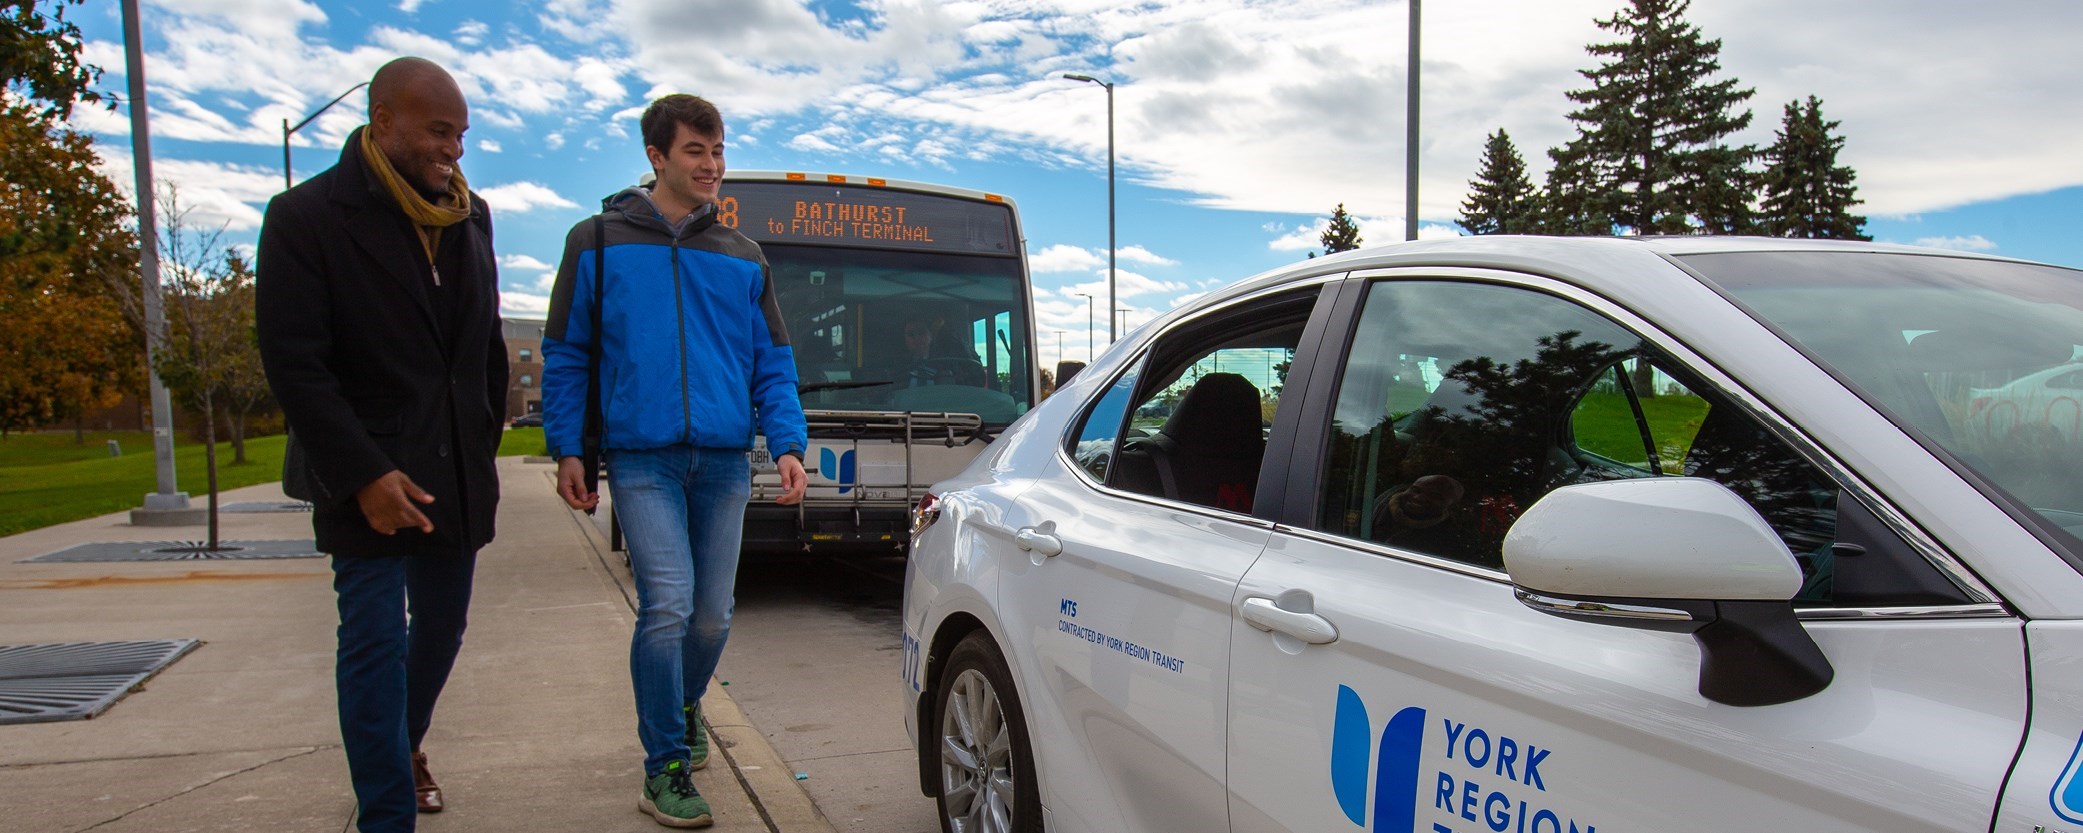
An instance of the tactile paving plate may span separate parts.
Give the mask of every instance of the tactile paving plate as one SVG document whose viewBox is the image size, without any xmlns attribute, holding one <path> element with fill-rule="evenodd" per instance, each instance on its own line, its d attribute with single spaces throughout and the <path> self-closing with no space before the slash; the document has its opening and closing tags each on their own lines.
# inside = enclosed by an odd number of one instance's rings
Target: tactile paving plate
<svg viewBox="0 0 2083 833">
<path fill-rule="evenodd" d="M 218 550 L 208 550 L 202 541 L 159 541 L 86 543 L 26 559 L 23 563 L 212 560 L 240 560 L 306 558 L 321 557 L 312 539 L 285 540 L 220 541 Z"/>
<path fill-rule="evenodd" d="M 0 646 L 0 724 L 46 722 L 91 718 L 105 711 L 117 701 L 178 658 L 201 644 L 192 639 L 93 643 L 70 643 Z"/>
</svg>

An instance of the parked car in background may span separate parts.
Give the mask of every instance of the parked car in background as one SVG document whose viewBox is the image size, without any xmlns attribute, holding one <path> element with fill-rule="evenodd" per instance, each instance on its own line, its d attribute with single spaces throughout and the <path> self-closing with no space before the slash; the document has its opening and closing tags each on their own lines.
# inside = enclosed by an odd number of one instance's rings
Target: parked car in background
<svg viewBox="0 0 2083 833">
<path fill-rule="evenodd" d="M 2061 422 L 2045 392 L 2067 383 L 2083 340 L 2083 271 L 1982 256 L 1863 243 L 1730 238 L 1504 238 L 1418 242 L 1315 259 L 1207 295 L 1137 330 L 1010 428 L 961 475 L 937 484 L 916 509 L 905 599 L 903 685 L 923 783 L 952 831 L 1753 831 L 2083 830 L 2083 460 L 2077 431 L 1985 431 L 1991 401 Z"/>
<path fill-rule="evenodd" d="M 515 428 L 532 427 L 538 428 L 542 426 L 542 414 L 538 411 L 517 416 L 511 421 L 510 425 Z"/>
</svg>

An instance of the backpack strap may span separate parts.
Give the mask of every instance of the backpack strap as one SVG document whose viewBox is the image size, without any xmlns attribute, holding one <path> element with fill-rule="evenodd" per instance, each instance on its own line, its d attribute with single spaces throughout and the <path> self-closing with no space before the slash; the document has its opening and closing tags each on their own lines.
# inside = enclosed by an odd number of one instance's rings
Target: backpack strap
<svg viewBox="0 0 2083 833">
<path fill-rule="evenodd" d="M 593 216 L 594 243 L 593 262 L 595 275 L 590 312 L 590 334 L 587 407 L 583 426 L 581 446 L 584 483 L 589 493 L 597 493 L 600 472 L 602 468 L 604 424 L 603 397 L 603 383 L 601 372 L 604 336 L 602 332 L 602 307 L 604 296 L 604 213 Z"/>
</svg>

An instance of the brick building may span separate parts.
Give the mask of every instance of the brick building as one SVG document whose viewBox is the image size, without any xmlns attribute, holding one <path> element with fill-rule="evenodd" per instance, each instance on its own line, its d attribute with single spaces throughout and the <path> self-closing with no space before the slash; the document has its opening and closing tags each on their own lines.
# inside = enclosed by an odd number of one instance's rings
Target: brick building
<svg viewBox="0 0 2083 833">
<path fill-rule="evenodd" d="M 504 318 L 503 323 L 503 335 L 508 352 L 509 370 L 509 386 L 505 411 L 510 418 L 541 411 L 541 375 L 542 371 L 541 342 L 545 327 L 545 321 L 513 318 Z"/>
</svg>

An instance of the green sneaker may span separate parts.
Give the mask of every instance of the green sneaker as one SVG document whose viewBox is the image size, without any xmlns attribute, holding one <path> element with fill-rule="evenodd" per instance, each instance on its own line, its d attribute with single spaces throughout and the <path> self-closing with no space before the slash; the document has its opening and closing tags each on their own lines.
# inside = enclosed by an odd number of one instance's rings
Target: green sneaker
<svg viewBox="0 0 2083 833">
<path fill-rule="evenodd" d="M 691 771 L 685 761 L 676 759 L 668 762 L 664 772 L 646 779 L 640 802 L 640 809 L 649 814 L 661 825 L 679 828 L 707 827 L 713 823 L 710 805 L 698 792 L 691 782 Z"/>
<path fill-rule="evenodd" d="M 690 753 L 689 766 L 692 770 L 700 770 L 706 767 L 709 759 L 710 748 L 708 734 L 702 724 L 699 703 L 683 705 L 686 727 L 684 742 Z"/>
</svg>

